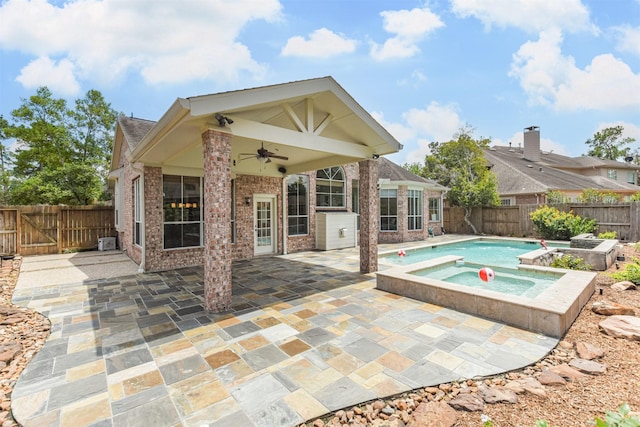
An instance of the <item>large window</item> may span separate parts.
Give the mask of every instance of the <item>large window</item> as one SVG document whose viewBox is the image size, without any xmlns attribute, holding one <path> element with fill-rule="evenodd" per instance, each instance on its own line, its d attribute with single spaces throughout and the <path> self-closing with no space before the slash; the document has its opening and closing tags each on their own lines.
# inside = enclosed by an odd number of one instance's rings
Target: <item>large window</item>
<svg viewBox="0 0 640 427">
<path fill-rule="evenodd" d="M 164 249 L 202 246 L 202 193 L 201 178 L 171 175 L 163 175 L 163 196 L 164 232 Z"/>
<path fill-rule="evenodd" d="M 288 235 L 291 236 L 308 234 L 309 221 L 308 208 L 308 199 L 309 177 L 305 175 L 292 175 L 287 179 L 288 195 Z"/>
<path fill-rule="evenodd" d="M 317 207 L 345 207 L 345 181 L 343 169 L 340 167 L 333 167 L 325 169 L 318 170 L 316 176 L 316 201 Z"/>
<path fill-rule="evenodd" d="M 432 221 L 440 221 L 440 211 L 441 213 L 440 204 L 440 198 L 429 198 L 429 220 Z"/>
<path fill-rule="evenodd" d="M 627 174 L 627 183 L 634 184 L 634 185 L 636 184 L 635 175 L 634 171 L 628 171 Z"/>
<path fill-rule="evenodd" d="M 609 169 L 607 173 L 609 179 L 616 180 L 617 180 L 617 170 L 613 169 Z"/>
<path fill-rule="evenodd" d="M 141 196 L 140 179 L 138 178 L 133 181 L 133 188 L 134 198 L 133 202 L 134 208 L 134 244 L 140 246 L 141 244 Z"/>
<path fill-rule="evenodd" d="M 397 231 L 397 189 L 380 189 L 380 231 Z"/>
<path fill-rule="evenodd" d="M 413 190 L 409 189 L 408 192 L 408 230 L 422 230 L 423 226 L 423 211 L 422 194 L 422 190 Z"/>
</svg>

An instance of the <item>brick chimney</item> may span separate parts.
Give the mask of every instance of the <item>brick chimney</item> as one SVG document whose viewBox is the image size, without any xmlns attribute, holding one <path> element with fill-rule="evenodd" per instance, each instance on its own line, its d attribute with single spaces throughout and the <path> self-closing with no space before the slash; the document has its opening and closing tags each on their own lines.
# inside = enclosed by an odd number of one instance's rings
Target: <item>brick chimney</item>
<svg viewBox="0 0 640 427">
<path fill-rule="evenodd" d="M 540 131 L 538 126 L 532 126 L 524 128 L 524 159 L 534 162 L 540 161 Z"/>
</svg>

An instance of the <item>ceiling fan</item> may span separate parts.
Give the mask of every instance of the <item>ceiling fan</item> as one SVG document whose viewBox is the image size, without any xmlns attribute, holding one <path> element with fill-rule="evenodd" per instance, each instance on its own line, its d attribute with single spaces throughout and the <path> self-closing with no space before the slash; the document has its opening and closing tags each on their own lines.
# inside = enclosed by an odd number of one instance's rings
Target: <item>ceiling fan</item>
<svg viewBox="0 0 640 427">
<path fill-rule="evenodd" d="M 284 156 L 278 155 L 264 148 L 264 141 L 261 146 L 262 147 L 257 149 L 257 154 L 247 153 L 241 153 L 240 156 L 249 156 L 240 159 L 240 161 L 245 160 L 251 158 L 255 158 L 262 163 L 270 163 L 272 158 L 284 160 L 288 160 L 288 157 Z"/>
</svg>

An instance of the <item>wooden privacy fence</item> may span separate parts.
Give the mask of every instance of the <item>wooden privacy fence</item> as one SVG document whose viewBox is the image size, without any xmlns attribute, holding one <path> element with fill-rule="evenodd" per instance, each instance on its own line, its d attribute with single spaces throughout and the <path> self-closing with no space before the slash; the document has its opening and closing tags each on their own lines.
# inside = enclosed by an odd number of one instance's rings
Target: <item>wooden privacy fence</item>
<svg viewBox="0 0 640 427">
<path fill-rule="evenodd" d="M 77 250 L 96 249 L 99 237 L 112 237 L 116 235 L 113 208 L 109 206 L 16 206 L 0 207 L 0 254 L 7 254 L 36 255 L 61 253 L 66 250 Z"/>
<path fill-rule="evenodd" d="M 567 212 L 571 211 L 575 214 L 586 218 L 595 219 L 598 223 L 598 227 L 594 234 L 607 231 L 616 231 L 618 239 L 625 241 L 640 241 L 640 202 L 630 202 L 632 203 L 608 204 L 568 204 L 552 205 L 560 210 Z M 523 237 L 537 235 L 529 214 L 540 207 L 536 204 L 487 208 L 479 208 L 473 209 L 470 219 L 479 233 L 502 236 L 512 236 Z M 455 207 L 444 207 L 443 218 L 445 228 L 449 233 L 471 234 L 473 230 L 464 222 L 464 209 Z"/>
</svg>

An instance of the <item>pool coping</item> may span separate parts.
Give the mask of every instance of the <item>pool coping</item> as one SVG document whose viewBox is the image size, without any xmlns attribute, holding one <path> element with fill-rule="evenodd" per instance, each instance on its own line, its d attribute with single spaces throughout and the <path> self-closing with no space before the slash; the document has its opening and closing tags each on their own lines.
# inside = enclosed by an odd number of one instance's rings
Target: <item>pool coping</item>
<svg viewBox="0 0 640 427">
<path fill-rule="evenodd" d="M 446 255 L 438 258 L 380 271 L 376 275 L 376 285 L 378 289 L 430 303 L 450 308 L 558 338 L 564 335 L 594 292 L 597 273 L 529 265 L 519 265 L 517 269 L 563 274 L 556 282 L 533 298 L 510 295 L 494 291 L 464 286 L 435 279 L 411 274 L 413 272 L 462 260 L 463 256 Z"/>
</svg>

